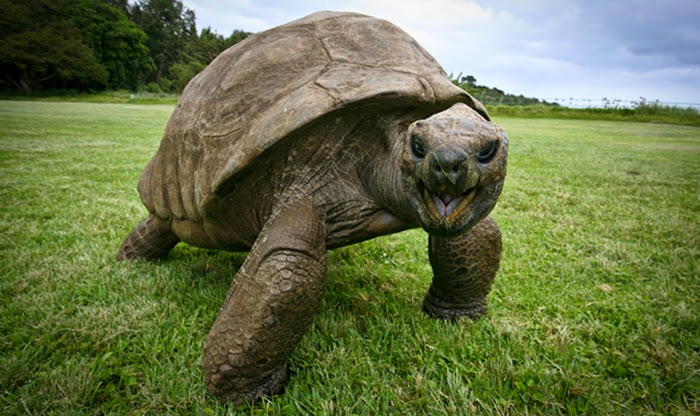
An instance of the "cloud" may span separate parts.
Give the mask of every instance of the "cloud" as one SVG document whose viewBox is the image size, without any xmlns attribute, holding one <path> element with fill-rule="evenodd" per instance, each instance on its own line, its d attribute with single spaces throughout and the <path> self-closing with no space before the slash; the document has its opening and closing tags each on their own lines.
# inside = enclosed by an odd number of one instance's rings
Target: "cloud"
<svg viewBox="0 0 700 416">
<path fill-rule="evenodd" d="M 300 2 L 291 2 L 279 0 L 260 2 L 249 0 L 184 0 L 183 3 L 186 7 L 195 10 L 199 29 L 210 25 L 217 33 L 227 35 L 236 30 L 243 30 L 251 32 L 259 32 L 304 16 L 321 9 L 321 2 L 310 1 Z"/>
<path fill-rule="evenodd" d="M 697 65 L 700 63 L 700 7 L 696 1 L 676 0 L 661 2 L 646 2 L 642 4 L 634 1 L 627 0 L 615 2 L 610 2 L 602 9 L 592 8 L 587 9 L 587 17 L 598 22 L 600 27 L 608 38 L 625 45 L 634 56 L 643 57 L 663 57 L 668 62 L 673 63 Z"/>
<path fill-rule="evenodd" d="M 424 28 L 454 27 L 464 25 L 484 25 L 493 20 L 492 12 L 471 0 L 432 0 L 429 4 L 424 0 L 403 0 L 398 5 L 395 1 L 381 0 L 354 0 L 347 3 L 351 8 L 377 17 L 390 18 L 395 23 L 412 27 Z"/>
<path fill-rule="evenodd" d="M 561 0 L 556 2 L 548 0 L 405 0 L 399 3 L 387 0 L 303 0 L 292 2 L 277 0 L 262 2 L 250 0 L 183 0 L 185 5 L 195 10 L 199 28 L 209 25 L 226 36 L 236 28 L 256 32 L 297 19 L 315 11 L 330 10 L 354 11 L 380 17 L 395 23 L 414 37 L 450 72 L 474 75 L 480 84 L 496 87 L 512 93 L 543 98 L 568 97 L 637 99 L 641 96 L 675 102 L 700 102 L 700 24 L 700 8 L 695 0 L 638 1 L 634 0 Z"/>
</svg>

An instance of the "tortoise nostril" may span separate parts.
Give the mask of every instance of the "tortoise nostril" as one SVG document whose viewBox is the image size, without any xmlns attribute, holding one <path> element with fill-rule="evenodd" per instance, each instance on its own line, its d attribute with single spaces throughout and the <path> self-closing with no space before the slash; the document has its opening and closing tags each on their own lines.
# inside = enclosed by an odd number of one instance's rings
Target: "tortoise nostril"
<svg viewBox="0 0 700 416">
<path fill-rule="evenodd" d="M 445 192 L 456 195 L 462 192 L 461 188 L 466 181 L 467 167 L 465 163 L 467 159 L 466 154 L 450 149 L 442 148 L 432 153 L 430 160 L 430 168 L 427 182 L 431 190 Z"/>
<path fill-rule="evenodd" d="M 435 168 L 436 172 L 440 172 L 452 176 L 460 174 L 460 169 L 466 160 L 466 156 L 460 152 L 445 150 L 441 152 L 436 152 L 434 162 L 435 160 Z"/>
</svg>

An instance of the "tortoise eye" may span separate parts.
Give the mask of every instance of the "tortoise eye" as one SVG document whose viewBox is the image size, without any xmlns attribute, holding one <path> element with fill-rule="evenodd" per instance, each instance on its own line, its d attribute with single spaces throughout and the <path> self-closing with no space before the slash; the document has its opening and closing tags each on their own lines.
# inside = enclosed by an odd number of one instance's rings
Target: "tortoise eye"
<svg viewBox="0 0 700 416">
<path fill-rule="evenodd" d="M 411 138 L 411 149 L 413 154 L 416 158 L 421 159 L 425 157 L 426 153 L 425 146 L 422 140 L 418 136 L 414 134 Z"/>
<path fill-rule="evenodd" d="M 498 147 L 499 141 L 491 141 L 482 148 L 477 155 L 477 160 L 481 163 L 487 163 L 491 161 L 497 152 L 499 145 Z"/>
</svg>

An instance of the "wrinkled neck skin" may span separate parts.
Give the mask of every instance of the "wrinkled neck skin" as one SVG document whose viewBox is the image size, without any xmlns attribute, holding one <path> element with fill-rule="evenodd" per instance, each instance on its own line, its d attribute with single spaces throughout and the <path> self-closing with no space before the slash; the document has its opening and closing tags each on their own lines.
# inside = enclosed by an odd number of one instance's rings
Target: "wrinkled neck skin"
<svg viewBox="0 0 700 416">
<path fill-rule="evenodd" d="M 415 228 L 419 226 L 416 216 L 405 190 L 404 181 L 401 170 L 401 161 L 405 145 L 406 136 L 409 126 L 416 118 L 407 118 L 398 122 L 395 115 L 381 120 L 379 124 L 380 131 L 378 132 L 384 139 L 380 141 L 374 141 L 376 147 L 381 143 L 381 148 L 371 149 L 365 162 L 365 166 L 358 170 L 358 175 L 366 190 L 379 205 L 383 207 L 389 212 L 406 223 L 405 228 Z M 379 152 L 385 156 L 382 158 Z"/>
<path fill-rule="evenodd" d="M 391 234 L 420 226 L 410 204 L 402 182 L 401 165 L 401 157 L 408 127 L 415 117 L 397 120 L 395 113 L 384 116 L 363 116 L 347 135 L 340 150 L 323 165 L 336 165 L 331 171 L 320 176 L 326 178 L 325 185 L 315 194 L 316 206 L 320 211 L 318 215 L 326 220 L 327 246 L 331 248 L 344 246 L 380 236 Z"/>
<path fill-rule="evenodd" d="M 397 124 L 394 117 L 393 123 L 384 129 L 381 125 L 373 128 L 366 125 L 358 127 L 355 131 L 356 135 L 350 142 L 347 152 L 361 157 L 340 157 L 339 170 L 346 172 L 338 176 L 327 175 L 336 178 L 316 198 L 321 217 L 325 218 L 327 237 L 326 243 L 329 248 L 340 247 L 377 237 L 402 231 L 420 226 L 418 222 L 405 190 L 401 172 L 401 156 L 407 129 L 410 121 Z M 339 184 L 345 178 L 351 178 L 343 185 Z M 332 200 L 328 202 L 328 195 L 335 195 Z M 339 192 L 331 191 L 339 188 Z"/>
</svg>

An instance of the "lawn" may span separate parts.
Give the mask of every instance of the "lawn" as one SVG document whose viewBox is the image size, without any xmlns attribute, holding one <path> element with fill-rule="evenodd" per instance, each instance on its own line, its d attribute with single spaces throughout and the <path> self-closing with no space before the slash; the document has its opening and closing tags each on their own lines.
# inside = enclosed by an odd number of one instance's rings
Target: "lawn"
<svg viewBox="0 0 700 416">
<path fill-rule="evenodd" d="M 145 213 L 135 189 L 141 171 L 156 149 L 173 105 L 149 105 L 0 101 L 0 414 L 216 414 L 241 411 L 247 414 L 700 414 L 700 127 L 585 120 L 496 118 L 511 135 L 509 177 L 494 215 L 504 235 L 504 257 L 490 297 L 490 312 L 484 319 L 453 324 L 431 319 L 419 310 L 431 278 L 425 232 L 414 230 L 331 252 L 328 263 L 329 283 L 322 308 L 291 360 L 292 378 L 285 394 L 251 407 L 234 408 L 221 405 L 207 392 L 200 366 L 203 343 L 244 255 L 207 251 L 180 245 L 163 262 L 117 262 L 115 258 L 120 242 Z"/>
</svg>

